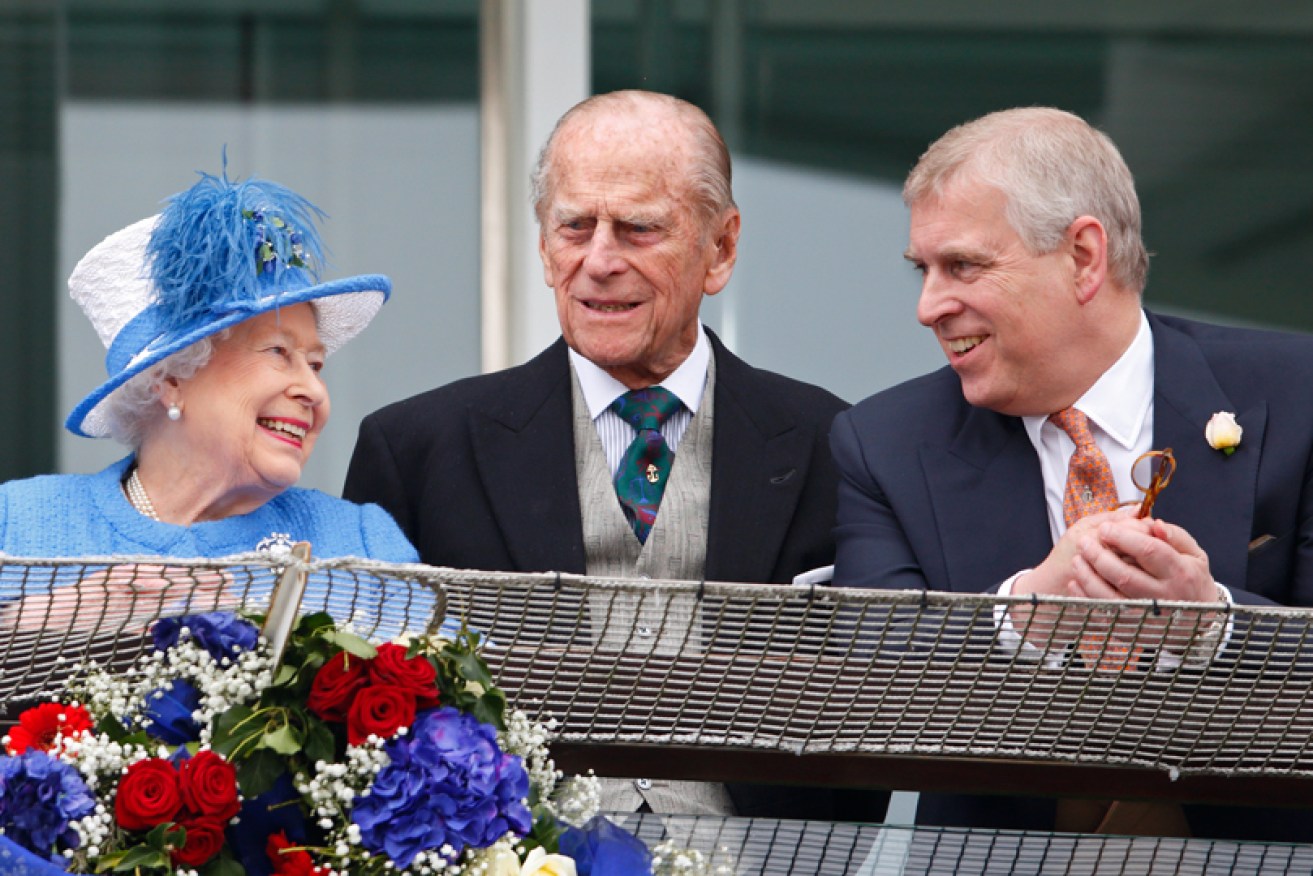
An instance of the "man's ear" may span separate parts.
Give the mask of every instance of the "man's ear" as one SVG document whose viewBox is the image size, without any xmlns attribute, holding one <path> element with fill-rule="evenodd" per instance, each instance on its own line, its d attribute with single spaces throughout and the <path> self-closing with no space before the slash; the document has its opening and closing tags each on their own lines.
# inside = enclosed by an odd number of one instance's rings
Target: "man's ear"
<svg viewBox="0 0 1313 876">
<path fill-rule="evenodd" d="M 712 249 L 711 257 L 704 284 L 704 294 L 715 295 L 723 289 L 731 277 L 737 258 L 737 247 L 741 226 L 741 216 L 737 207 L 731 207 L 723 213 L 711 235 L 708 244 Z"/>
<path fill-rule="evenodd" d="M 555 283 L 550 260 L 547 250 L 547 246 L 544 233 L 540 231 L 538 242 L 538 250 L 542 263 L 544 275 L 544 280 L 547 286 L 554 289 Z"/>
<path fill-rule="evenodd" d="M 1074 286 L 1080 305 L 1088 304 L 1105 285 L 1107 278 L 1107 234 L 1100 221 L 1090 216 L 1080 216 L 1069 225 L 1066 233 L 1072 259 L 1074 276 Z"/>
</svg>

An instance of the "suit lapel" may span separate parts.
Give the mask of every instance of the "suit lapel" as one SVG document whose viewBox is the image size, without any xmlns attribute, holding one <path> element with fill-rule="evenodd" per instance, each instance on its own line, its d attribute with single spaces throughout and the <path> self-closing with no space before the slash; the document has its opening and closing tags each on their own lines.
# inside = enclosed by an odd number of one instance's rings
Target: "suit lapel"
<svg viewBox="0 0 1313 876">
<path fill-rule="evenodd" d="M 1156 503 L 1154 516 L 1184 527 L 1208 553 L 1213 577 L 1221 582 L 1245 586 L 1257 477 L 1267 417 L 1266 402 L 1227 398 L 1196 341 L 1151 317 L 1155 347 L 1154 447 L 1171 447 L 1178 462 L 1176 475 Z M 1214 412 L 1233 411 L 1244 430 L 1243 442 L 1230 457 L 1208 446 L 1203 429 Z"/>
<path fill-rule="evenodd" d="M 1033 567 L 1045 558 L 1052 547 L 1042 477 L 1036 453 L 1019 419 L 972 407 L 949 448 L 922 446 L 920 457 L 939 534 L 944 564 L 939 577 L 926 569 L 930 588 L 977 592 L 991 588 L 1023 568 Z"/>
<path fill-rule="evenodd" d="M 799 425 L 794 417 L 775 404 L 748 364 L 730 353 L 713 333 L 708 332 L 716 362 L 715 407 L 712 472 L 705 574 L 709 580 L 740 581 L 770 581 L 807 477 L 814 441 L 824 438 Z"/>
<path fill-rule="evenodd" d="M 564 342 L 559 341 L 525 366 L 524 377 L 503 397 L 488 400 L 470 412 L 471 442 L 480 479 L 515 568 L 525 571 L 562 571 L 582 574 L 585 570 L 581 515 L 575 471 L 569 365 Z"/>
</svg>

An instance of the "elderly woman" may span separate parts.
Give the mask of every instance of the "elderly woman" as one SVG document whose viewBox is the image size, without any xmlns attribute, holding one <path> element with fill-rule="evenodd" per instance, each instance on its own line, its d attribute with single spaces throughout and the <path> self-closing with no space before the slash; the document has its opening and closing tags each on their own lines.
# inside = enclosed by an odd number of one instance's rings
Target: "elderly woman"
<svg viewBox="0 0 1313 876">
<path fill-rule="evenodd" d="M 116 438 L 133 451 L 99 474 L 44 476 L 0 486 L 0 551 L 12 557 L 135 555 L 218 557 L 258 550 L 280 552 L 296 541 L 309 541 L 316 557 L 353 556 L 412 563 L 417 554 L 386 512 L 294 486 L 330 414 L 329 395 L 321 373 L 326 357 L 366 326 L 388 297 L 391 282 L 377 274 L 320 282 L 322 249 L 314 226 L 319 210 L 285 187 L 258 180 L 239 182 L 203 174 L 196 186 L 171 198 L 161 215 L 142 220 L 106 238 L 80 261 L 69 280 L 70 291 L 107 346 L 108 379 L 74 409 L 65 426 L 77 435 Z M 63 615 L 75 600 L 86 600 L 86 584 L 23 597 L 6 610 L 35 618 Z M 167 575 L 133 582 L 132 593 L 168 591 Z"/>
</svg>

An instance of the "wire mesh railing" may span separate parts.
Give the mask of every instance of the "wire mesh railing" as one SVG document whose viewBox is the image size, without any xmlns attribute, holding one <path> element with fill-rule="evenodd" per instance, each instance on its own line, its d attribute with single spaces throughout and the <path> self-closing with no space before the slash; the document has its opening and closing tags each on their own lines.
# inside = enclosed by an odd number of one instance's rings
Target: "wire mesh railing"
<svg viewBox="0 0 1313 876">
<path fill-rule="evenodd" d="M 1309 643 L 1313 611 L 1214 604 L 1103 602 L 717 583 L 611 580 L 562 575 L 512 575 L 346 560 L 312 561 L 254 555 L 217 561 L 140 559 L 8 560 L 0 567 L 0 706 L 6 709 L 55 690 L 79 661 L 131 661 L 144 649 L 150 624 L 158 616 L 239 607 L 263 611 L 280 579 L 296 574 L 306 582 L 302 611 L 325 611 L 375 640 L 465 623 L 483 634 L 489 661 L 512 701 L 538 719 L 555 719 L 559 740 L 582 744 L 626 743 L 813 754 L 939 755 L 1139 767 L 1181 775 L 1313 776 L 1313 650 Z"/>
</svg>

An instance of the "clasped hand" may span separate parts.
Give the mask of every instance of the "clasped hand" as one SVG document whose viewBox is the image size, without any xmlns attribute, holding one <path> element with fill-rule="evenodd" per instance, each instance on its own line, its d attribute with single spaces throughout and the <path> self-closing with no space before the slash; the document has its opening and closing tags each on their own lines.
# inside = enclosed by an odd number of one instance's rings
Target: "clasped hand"
<svg viewBox="0 0 1313 876">
<path fill-rule="evenodd" d="M 79 632 L 143 629 L 162 614 L 170 603 L 182 603 L 195 610 L 209 610 L 225 602 L 224 587 L 232 577 L 222 570 L 160 565 L 119 564 L 87 573 L 74 583 L 55 586 L 47 592 L 29 595 L 9 604 L 0 617 L 0 625 L 20 630 L 61 629 Z"/>
<path fill-rule="evenodd" d="M 1211 574 L 1207 554 L 1184 528 L 1152 518 L 1136 519 L 1136 508 L 1124 508 L 1083 518 L 1070 527 L 1040 566 L 1018 580 L 1015 594 L 1062 595 L 1104 600 L 1217 601 L 1219 595 Z M 1043 649 L 1066 647 L 1083 633 L 1096 632 L 1124 642 L 1153 643 L 1174 651 L 1184 651 L 1201 627 L 1210 624 L 1215 613 L 1163 612 L 1124 608 L 1114 613 L 1098 614 L 1075 621 L 1061 618 L 1061 607 L 1046 606 L 1039 610 L 1020 613 L 1013 607 L 1014 620 L 1028 641 Z"/>
</svg>

